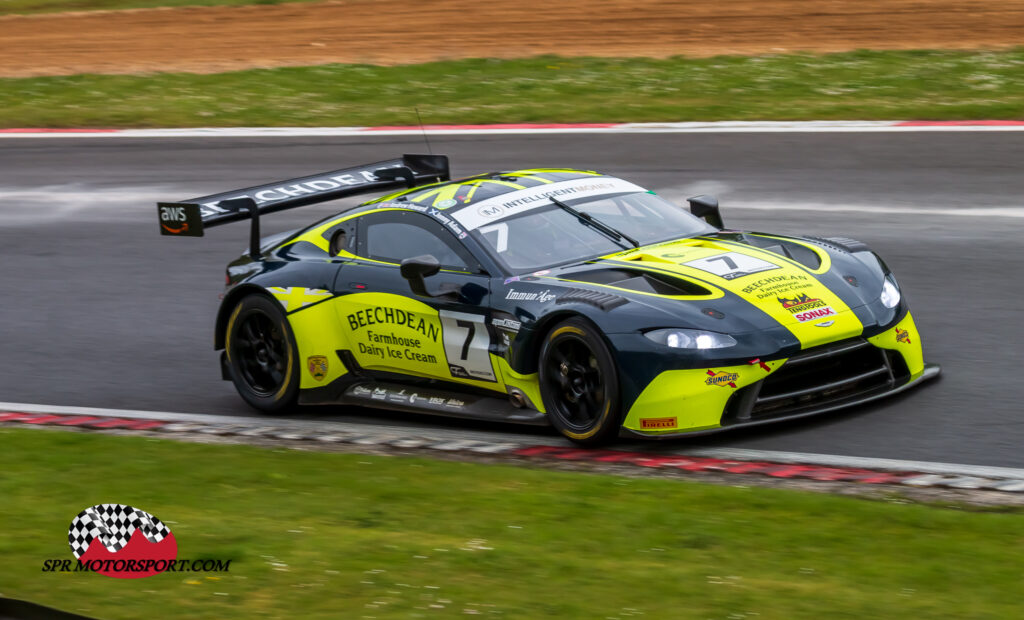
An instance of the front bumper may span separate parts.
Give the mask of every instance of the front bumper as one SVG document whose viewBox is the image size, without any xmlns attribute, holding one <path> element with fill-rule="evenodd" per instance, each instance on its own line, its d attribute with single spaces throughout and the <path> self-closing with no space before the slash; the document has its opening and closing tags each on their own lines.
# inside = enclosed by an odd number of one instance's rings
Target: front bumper
<svg viewBox="0 0 1024 620">
<path fill-rule="evenodd" d="M 857 337 L 805 350 L 788 358 L 765 361 L 754 359 L 740 366 L 671 370 L 663 372 L 650 382 L 633 404 L 626 417 L 621 434 L 630 437 L 662 438 L 705 433 L 803 417 L 864 403 L 903 391 L 939 374 L 939 366 L 924 364 L 919 338 L 912 318 L 908 313 L 897 325 L 869 338 Z"/>
<path fill-rule="evenodd" d="M 728 425 L 689 431 L 656 433 L 642 432 L 623 427 L 619 435 L 624 438 L 667 439 L 709 434 L 737 428 L 742 428 L 801 418 L 862 404 L 897 394 L 910 389 L 928 380 L 940 376 L 941 369 L 939 365 L 926 363 L 921 373 L 904 384 L 886 390 L 817 407 L 812 407 L 793 413 L 787 413 L 762 419 L 749 419 L 733 423 Z"/>
</svg>

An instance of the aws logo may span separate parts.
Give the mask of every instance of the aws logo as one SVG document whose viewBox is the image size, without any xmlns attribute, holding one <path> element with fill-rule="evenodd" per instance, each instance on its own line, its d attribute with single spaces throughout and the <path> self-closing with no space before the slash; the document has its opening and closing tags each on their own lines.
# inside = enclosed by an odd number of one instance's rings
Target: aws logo
<svg viewBox="0 0 1024 620">
<path fill-rule="evenodd" d="M 203 236 L 203 223 L 199 205 L 188 203 L 158 203 L 158 214 L 162 235 Z"/>
<path fill-rule="evenodd" d="M 163 229 L 173 234 L 179 234 L 188 231 L 188 220 L 187 215 L 183 206 L 176 207 L 160 207 L 160 215 L 161 225 Z"/>
</svg>

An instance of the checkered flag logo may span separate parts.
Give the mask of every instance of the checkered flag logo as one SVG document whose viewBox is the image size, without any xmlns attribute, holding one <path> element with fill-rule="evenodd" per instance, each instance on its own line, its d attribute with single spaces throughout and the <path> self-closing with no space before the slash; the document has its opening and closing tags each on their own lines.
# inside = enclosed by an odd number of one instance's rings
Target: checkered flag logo
<svg viewBox="0 0 1024 620">
<path fill-rule="evenodd" d="M 171 533 L 159 519 L 148 513 L 130 506 L 118 504 L 99 504 L 86 509 L 79 513 L 71 523 L 68 538 L 71 549 L 76 558 L 80 559 L 92 543 L 97 540 L 113 553 L 120 551 L 127 545 L 135 531 L 140 529 L 147 540 L 152 543 L 158 543 Z"/>
</svg>

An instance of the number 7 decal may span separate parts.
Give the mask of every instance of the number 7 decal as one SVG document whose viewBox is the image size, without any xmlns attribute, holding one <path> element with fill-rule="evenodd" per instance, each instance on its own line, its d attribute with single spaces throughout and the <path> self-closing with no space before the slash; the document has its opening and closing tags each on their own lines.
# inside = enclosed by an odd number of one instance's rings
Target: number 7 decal
<svg viewBox="0 0 1024 620">
<path fill-rule="evenodd" d="M 486 327 L 484 315 L 447 311 L 440 311 L 439 315 L 441 322 L 444 348 L 451 376 L 486 381 L 496 381 L 490 357 L 490 336 Z"/>
</svg>

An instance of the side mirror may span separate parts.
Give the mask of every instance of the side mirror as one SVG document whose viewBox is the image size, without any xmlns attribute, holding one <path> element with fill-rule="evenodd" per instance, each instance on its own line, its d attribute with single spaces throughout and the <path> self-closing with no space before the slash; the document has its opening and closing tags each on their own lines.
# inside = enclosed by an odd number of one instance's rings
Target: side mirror
<svg viewBox="0 0 1024 620">
<path fill-rule="evenodd" d="M 402 277 L 409 281 L 410 288 L 417 295 L 425 297 L 433 297 L 426 289 L 425 278 L 437 274 L 440 270 L 440 263 L 433 255 L 423 255 L 421 256 L 404 259 L 401 263 L 400 270 Z"/>
<path fill-rule="evenodd" d="M 691 213 L 695 216 L 704 220 L 711 225 L 720 228 L 724 227 L 723 221 L 720 213 L 718 201 L 716 197 L 708 195 L 699 195 L 688 199 Z"/>
</svg>

